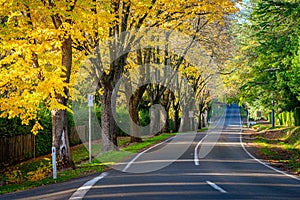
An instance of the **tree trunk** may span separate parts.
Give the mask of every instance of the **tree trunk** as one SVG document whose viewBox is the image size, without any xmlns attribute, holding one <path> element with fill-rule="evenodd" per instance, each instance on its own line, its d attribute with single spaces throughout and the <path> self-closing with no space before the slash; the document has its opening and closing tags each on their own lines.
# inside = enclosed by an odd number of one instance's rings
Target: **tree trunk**
<svg viewBox="0 0 300 200">
<path fill-rule="evenodd" d="M 142 140 L 140 136 L 139 121 L 138 109 L 139 97 L 138 95 L 132 95 L 129 101 L 129 113 L 131 118 L 130 123 L 130 130 L 131 142 L 142 142 Z"/>
<path fill-rule="evenodd" d="M 180 122 L 180 126 L 179 131 L 181 132 L 185 132 L 189 130 L 189 126 L 188 113 L 184 111 L 182 111 L 182 114 Z"/>
<path fill-rule="evenodd" d="M 147 66 L 149 61 L 150 57 L 149 51 L 145 51 L 149 53 L 147 54 L 146 54 L 143 62 L 142 50 L 138 49 L 136 53 L 137 53 L 137 57 L 138 65 L 140 66 L 139 69 L 140 76 L 138 81 L 141 86 L 136 89 L 134 93 L 133 94 L 132 88 L 132 84 L 131 80 L 127 79 L 126 82 L 125 87 L 126 92 L 126 97 L 129 102 L 129 114 L 131 119 L 130 122 L 130 132 L 131 142 L 142 142 L 142 139 L 140 134 L 139 113 L 138 107 L 141 99 L 147 87 L 147 85 L 142 83 L 144 83 L 145 82 L 146 74 L 145 68 L 143 67 L 143 63 L 145 63 L 145 66 Z M 125 75 L 123 78 L 125 78 L 126 79 Z"/>
<path fill-rule="evenodd" d="M 169 113 L 170 107 L 172 103 L 173 97 L 174 99 L 172 92 L 168 89 L 164 92 L 163 97 L 161 100 L 161 103 L 164 108 L 166 112 L 164 127 L 162 129 L 162 133 L 169 133 L 170 131 L 170 125 L 169 120 L 170 118 Z"/>
<path fill-rule="evenodd" d="M 53 145 L 56 149 L 56 151 L 58 162 L 58 168 L 70 167 L 75 168 L 75 165 L 72 159 L 69 143 L 68 135 L 67 122 L 67 118 L 66 111 L 64 110 L 59 110 L 55 109 L 51 111 L 52 115 L 52 141 Z"/>
<path fill-rule="evenodd" d="M 58 162 L 64 167 L 71 167 L 74 169 L 76 168 L 72 159 L 69 143 L 68 134 L 67 121 L 66 110 L 59 110 L 55 109 L 51 111 L 52 113 L 52 141 L 53 145 L 56 149 L 57 158 L 59 158 Z M 66 69 L 62 75 L 62 78 L 65 78 L 65 82 L 68 83 L 70 82 L 70 77 L 72 65 L 72 41 L 70 35 L 68 38 L 63 40 L 61 49 L 62 53 L 62 65 L 66 67 Z M 69 94 L 68 88 L 64 88 L 64 92 L 67 98 L 63 97 L 63 96 L 58 94 L 56 97 L 57 101 L 65 106 L 67 106 Z"/>
<path fill-rule="evenodd" d="M 208 116 L 207 112 L 208 113 L 206 109 L 202 115 L 202 127 L 207 127 L 208 121 L 207 116 Z"/>
<path fill-rule="evenodd" d="M 170 127 L 169 118 L 169 108 L 168 107 L 164 107 L 166 110 L 166 114 L 165 118 L 166 118 L 164 126 L 162 129 L 161 133 L 169 133 L 170 131 L 169 125 Z"/>
<path fill-rule="evenodd" d="M 193 101 L 191 100 L 187 100 L 187 103 L 182 108 L 182 115 L 180 125 L 179 131 L 182 132 L 190 131 L 194 130 L 194 125 L 193 121 L 194 119 L 189 117 L 189 111 L 193 111 L 193 106 L 192 106 Z"/>
<path fill-rule="evenodd" d="M 177 102 L 176 106 L 174 103 L 173 106 L 173 111 L 174 109 L 173 116 L 174 123 L 173 130 L 174 132 L 178 132 L 179 130 L 180 123 L 179 114 L 179 105 Z"/>
<path fill-rule="evenodd" d="M 56 149 L 56 157 L 59 158 L 58 162 L 63 164 L 63 166 L 70 166 L 75 170 L 75 165 L 72 159 L 69 143 L 68 135 L 67 122 L 66 110 L 59 110 L 55 109 L 51 111 L 52 115 L 52 144 Z M 72 66 L 72 40 L 70 35 L 66 31 L 65 34 L 62 38 L 61 55 L 62 53 L 62 64 L 65 68 L 61 76 L 64 80 L 65 83 L 69 83 L 71 74 Z M 68 104 L 69 92 L 68 88 L 64 87 L 64 95 L 60 94 L 56 94 L 56 98 L 59 103 L 65 106 Z M 56 29 L 59 29 L 63 23 L 61 17 L 57 14 L 51 15 L 52 21 Z M 66 19 L 65 23 L 66 22 L 70 24 L 72 23 L 71 19 Z M 51 2 L 48 4 L 52 7 L 55 5 Z"/>
<path fill-rule="evenodd" d="M 198 130 L 201 130 L 202 128 L 202 117 L 203 119 L 201 111 L 198 117 Z"/>
<path fill-rule="evenodd" d="M 112 90 L 109 89 L 109 87 L 104 87 L 104 92 L 101 100 L 102 106 L 101 124 L 102 130 L 102 134 L 101 132 L 102 138 L 102 151 L 103 153 L 111 151 L 118 150 L 117 145 L 116 123 L 113 117 L 111 103 L 112 94 Z"/>
<path fill-rule="evenodd" d="M 160 127 L 159 128 L 160 124 L 160 119 L 161 121 L 160 116 L 161 118 L 160 112 L 157 108 L 156 110 L 155 107 L 152 107 L 150 110 L 150 130 L 151 134 L 159 135 Z"/>
</svg>

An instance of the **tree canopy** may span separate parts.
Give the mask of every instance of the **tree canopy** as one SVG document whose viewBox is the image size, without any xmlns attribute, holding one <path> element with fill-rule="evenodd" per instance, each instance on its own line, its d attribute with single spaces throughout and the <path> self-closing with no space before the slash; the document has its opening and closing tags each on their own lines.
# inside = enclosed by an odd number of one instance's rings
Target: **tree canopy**
<svg viewBox="0 0 300 200">
<path fill-rule="evenodd" d="M 124 74 L 132 63 L 131 67 L 139 64 L 156 63 L 169 63 L 176 71 L 181 70 L 188 80 L 197 95 L 203 97 L 202 102 L 209 103 L 208 93 L 204 86 L 207 77 L 212 76 L 211 72 L 201 71 L 185 57 L 189 50 L 193 49 L 196 58 L 200 50 L 212 58 L 213 62 L 216 67 L 214 73 L 225 70 L 223 66 L 228 54 L 224 49 L 231 47 L 227 33 L 229 16 L 239 10 L 234 5 L 240 0 L 206 0 L 202 1 L 194 0 L 183 1 L 155 0 L 134 0 L 88 1 L 82 0 L 66 1 L 62 0 L 38 1 L 14 1 L 0 0 L 0 87 L 0 104 L 1 116 L 10 118 L 19 117 L 24 125 L 32 121 L 36 121 L 32 131 L 35 135 L 41 128 L 37 113 L 45 107 L 52 111 L 53 144 L 58 150 L 64 133 L 68 134 L 67 127 L 66 110 L 71 110 L 71 102 L 73 98 L 75 79 L 80 67 L 87 60 L 99 62 L 94 65 L 98 71 L 91 67 L 86 71 L 94 76 L 101 74 L 96 81 L 97 91 L 102 109 L 101 114 L 102 138 L 104 142 L 102 146 L 104 151 L 109 151 L 115 149 L 113 145 L 117 145 L 116 136 L 116 124 L 111 107 L 111 96 L 116 84 Z M 170 31 L 179 31 L 193 40 L 177 48 L 182 48 L 182 55 L 173 55 L 167 51 L 162 52 L 158 45 L 132 51 L 125 51 L 142 37 L 146 30 L 153 28 L 162 29 Z M 171 109 L 171 103 L 175 107 L 179 100 L 165 88 L 149 85 L 135 94 L 140 99 L 152 96 L 152 103 L 161 102 L 167 109 Z M 134 36 L 124 37 L 124 32 L 136 31 Z M 191 48 L 194 41 L 200 44 L 200 48 Z M 139 102 L 130 97 L 134 106 L 138 107 Z M 138 116 L 137 109 L 129 114 Z M 100 47 L 103 43 L 107 43 L 107 49 Z M 109 62 L 103 64 L 106 57 Z M 207 104 L 201 107 L 207 109 Z M 182 111 L 178 106 L 176 111 Z M 118 52 L 125 52 L 119 56 Z M 135 123 L 139 123 L 136 118 Z"/>
<path fill-rule="evenodd" d="M 279 1 L 268 0 L 266 1 L 254 0 L 248 2 L 244 7 L 247 12 L 239 18 L 235 26 L 237 39 L 237 46 L 236 57 L 227 65 L 236 70 L 231 79 L 237 86 L 236 92 L 240 95 L 240 100 L 262 109 L 270 109 L 274 106 L 279 112 L 292 110 L 300 105 L 300 94 L 298 89 L 299 87 L 299 32 L 300 25 L 299 16 L 300 6 L 298 2 L 289 0 Z"/>
</svg>

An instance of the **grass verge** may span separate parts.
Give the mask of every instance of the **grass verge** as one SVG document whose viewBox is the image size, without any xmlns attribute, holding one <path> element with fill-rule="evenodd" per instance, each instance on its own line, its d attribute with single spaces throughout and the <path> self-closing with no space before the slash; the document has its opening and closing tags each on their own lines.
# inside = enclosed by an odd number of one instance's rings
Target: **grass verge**
<svg viewBox="0 0 300 200">
<path fill-rule="evenodd" d="M 300 175 L 300 127 L 281 127 L 271 128 L 266 125 L 260 126 L 258 125 L 256 130 L 253 132 L 251 141 L 252 141 L 258 149 L 257 156 L 261 158 L 266 160 L 275 166 L 280 168 L 283 170 L 292 172 L 295 174 Z M 248 143 L 251 140 L 247 140 Z"/>
<path fill-rule="evenodd" d="M 93 163 L 88 163 L 89 153 L 86 147 L 82 144 L 71 148 L 73 160 L 76 165 L 76 170 L 68 169 L 62 170 L 58 172 L 56 181 L 52 177 L 51 154 L 45 156 L 29 160 L 7 168 L 0 170 L 0 194 L 12 192 L 55 183 L 66 181 L 75 178 L 91 174 L 103 172 L 103 171 L 108 169 L 110 165 L 112 165 L 122 160 L 131 154 L 136 153 L 175 135 L 175 133 L 171 133 L 167 134 L 163 134 L 153 137 L 143 138 L 143 142 L 130 144 L 129 145 L 130 137 L 123 137 L 118 141 L 120 146 L 122 147 L 120 151 L 109 152 L 93 159 Z M 99 144 L 92 145 L 93 152 L 99 150 L 100 148 Z"/>
</svg>

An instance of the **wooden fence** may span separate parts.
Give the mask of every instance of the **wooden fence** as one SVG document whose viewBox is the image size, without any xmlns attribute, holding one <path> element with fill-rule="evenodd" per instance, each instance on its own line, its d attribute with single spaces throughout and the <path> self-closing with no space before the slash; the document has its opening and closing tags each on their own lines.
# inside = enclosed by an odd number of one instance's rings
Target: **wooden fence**
<svg viewBox="0 0 300 200">
<path fill-rule="evenodd" d="M 10 164 L 31 158 L 35 157 L 35 136 L 32 134 L 28 134 L 26 135 L 19 135 L 8 137 L 6 137 L 0 138 L 0 167 L 5 165 L 6 164 Z M 70 140 L 77 144 L 82 140 L 85 140 L 86 130 L 85 131 L 85 126 L 76 126 L 78 127 L 73 127 L 71 130 Z M 49 154 L 51 151 L 51 149 L 49 149 Z"/>
<path fill-rule="evenodd" d="M 33 157 L 34 151 L 35 136 L 32 134 L 29 134 L 25 135 L 18 135 L 10 137 L 0 138 L 0 163 L 7 163 L 9 164 L 18 161 Z"/>
</svg>

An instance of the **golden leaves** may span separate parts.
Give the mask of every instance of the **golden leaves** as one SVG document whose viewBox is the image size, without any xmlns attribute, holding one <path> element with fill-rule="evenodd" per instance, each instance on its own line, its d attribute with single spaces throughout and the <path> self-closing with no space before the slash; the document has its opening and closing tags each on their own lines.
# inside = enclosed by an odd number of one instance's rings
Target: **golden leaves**
<svg viewBox="0 0 300 200">
<path fill-rule="evenodd" d="M 94 1 L 78 0 L 73 10 L 69 10 L 74 5 L 74 1 L 55 1 L 55 5 L 50 5 L 41 1 L 0 0 L 0 10 L 1 16 L 8 16 L 7 23 L 0 25 L 0 87 L 0 104 L 1 116 L 7 116 L 12 117 L 19 116 L 25 124 L 34 119 L 41 105 L 45 105 L 50 109 L 68 109 L 57 100 L 57 96 L 71 97 L 65 95 L 64 88 L 72 89 L 76 73 L 85 55 L 93 51 L 96 44 L 107 39 L 112 28 L 116 28 L 119 32 L 142 27 L 156 27 L 182 31 L 188 35 L 193 35 L 195 20 L 200 15 L 211 21 L 221 20 L 224 15 L 236 12 L 234 1 L 228 0 L 157 0 L 154 4 L 152 0 Z M 70 84 L 65 83 L 64 73 L 66 69 L 61 64 L 61 53 L 62 39 L 71 36 L 73 43 L 73 67 Z M 61 22 L 60 27 L 56 28 L 53 23 L 53 15 L 60 16 Z M 41 127 L 37 122 L 32 130 L 35 134 Z M 195 71 L 192 67 L 187 69 L 186 73 L 193 75 Z M 114 2 L 122 5 L 115 11 L 112 6 Z M 105 72 L 109 73 L 110 67 L 104 67 Z M 125 69 L 131 69 L 135 67 L 128 65 Z M 125 16 L 129 18 L 125 23 Z"/>
<path fill-rule="evenodd" d="M 64 22 L 62 28 L 56 29 L 53 24 L 51 18 L 52 14 L 47 7 L 40 2 L 21 2 L 13 1 L 10 3 L 2 2 L 5 7 L 0 8 L 1 12 L 8 17 L 8 21 L 0 28 L 0 66 L 0 84 L 1 88 L 0 93 L 0 103 L 1 117 L 20 117 L 22 123 L 28 125 L 30 121 L 35 120 L 40 109 L 45 105 L 49 109 L 67 109 L 56 99 L 57 95 L 66 96 L 64 89 L 69 87 L 69 84 L 65 83 L 65 79 L 63 75 L 66 69 L 61 64 L 61 40 L 65 37 L 66 29 L 73 29 Z M 37 121 L 33 127 L 32 131 L 35 135 L 42 127 Z"/>
</svg>

